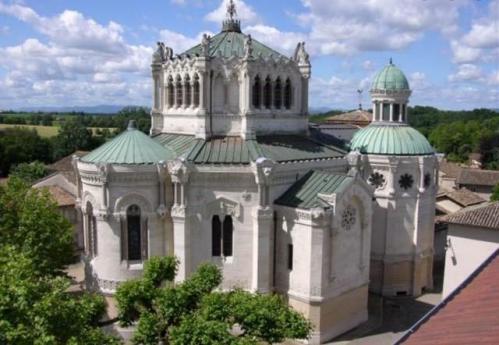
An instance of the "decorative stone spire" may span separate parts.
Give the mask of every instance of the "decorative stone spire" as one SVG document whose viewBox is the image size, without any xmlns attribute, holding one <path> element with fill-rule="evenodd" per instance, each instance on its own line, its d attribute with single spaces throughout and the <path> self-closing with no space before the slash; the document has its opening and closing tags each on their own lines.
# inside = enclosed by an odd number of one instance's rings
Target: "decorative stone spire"
<svg viewBox="0 0 499 345">
<path fill-rule="evenodd" d="M 226 12 L 227 19 L 223 21 L 222 32 L 237 32 L 241 33 L 240 22 L 241 21 L 236 18 L 237 16 L 237 11 L 236 6 L 233 0 L 230 0 L 227 6 L 227 14 Z"/>
</svg>

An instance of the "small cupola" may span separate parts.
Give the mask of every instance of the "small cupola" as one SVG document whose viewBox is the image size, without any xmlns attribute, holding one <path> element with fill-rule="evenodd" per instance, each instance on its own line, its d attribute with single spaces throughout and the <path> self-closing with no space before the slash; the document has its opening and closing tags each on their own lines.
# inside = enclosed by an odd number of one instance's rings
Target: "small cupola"
<svg viewBox="0 0 499 345">
<path fill-rule="evenodd" d="M 391 57 L 389 63 L 382 70 L 378 72 L 374 78 L 370 92 L 373 105 L 373 121 L 378 122 L 399 124 L 402 123 L 407 123 L 407 106 L 411 92 L 408 81 L 405 75 L 393 62 Z"/>
</svg>

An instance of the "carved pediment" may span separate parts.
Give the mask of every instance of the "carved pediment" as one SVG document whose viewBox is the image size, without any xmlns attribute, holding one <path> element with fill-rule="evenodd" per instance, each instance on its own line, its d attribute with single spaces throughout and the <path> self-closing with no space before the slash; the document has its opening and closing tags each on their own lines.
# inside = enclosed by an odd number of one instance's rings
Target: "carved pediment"
<svg viewBox="0 0 499 345">
<path fill-rule="evenodd" d="M 223 197 L 221 197 L 206 204 L 206 208 L 208 215 L 218 215 L 223 216 L 228 215 L 237 218 L 241 217 L 241 206 L 239 203 Z"/>
</svg>

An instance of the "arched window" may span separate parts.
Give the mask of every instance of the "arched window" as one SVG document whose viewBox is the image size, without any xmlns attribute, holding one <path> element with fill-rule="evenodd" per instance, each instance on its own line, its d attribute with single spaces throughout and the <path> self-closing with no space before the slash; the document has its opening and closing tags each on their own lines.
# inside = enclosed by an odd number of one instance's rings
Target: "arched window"
<svg viewBox="0 0 499 345">
<path fill-rule="evenodd" d="M 284 107 L 289 110 L 291 108 L 292 102 L 292 87 L 291 82 L 289 78 L 286 79 L 284 90 Z"/>
<path fill-rule="evenodd" d="M 253 95 L 252 99 L 253 107 L 256 108 L 260 108 L 261 104 L 261 84 L 260 77 L 258 76 L 256 76 L 254 81 L 253 88 Z"/>
<path fill-rule="evenodd" d="M 188 75 L 185 78 L 184 86 L 185 98 L 185 106 L 187 107 L 191 106 L 192 96 L 192 92 L 190 78 Z"/>
<path fill-rule="evenodd" d="M 174 89 L 173 78 L 170 76 L 169 75 L 167 87 L 167 91 L 168 107 L 173 107 L 174 105 Z"/>
<path fill-rule="evenodd" d="M 224 220 L 223 227 L 223 233 L 222 237 L 223 241 L 223 253 L 224 257 L 229 257 L 233 255 L 233 226 L 232 217 L 230 216 L 226 216 Z"/>
<path fill-rule="evenodd" d="M 177 76 L 175 87 L 176 89 L 176 105 L 177 107 L 181 107 L 183 104 L 183 91 L 181 77 L 179 76 Z"/>
<path fill-rule="evenodd" d="M 94 257 L 97 256 L 97 237 L 96 218 L 93 212 L 93 206 L 89 201 L 87 204 L 87 231 L 88 245 L 87 252 L 90 257 Z"/>
<path fill-rule="evenodd" d="M 141 260 L 142 257 L 141 252 L 142 241 L 141 226 L 141 212 L 140 208 L 136 205 L 132 205 L 128 207 L 126 212 L 127 222 L 127 248 L 128 260 Z"/>
<path fill-rule="evenodd" d="M 275 83 L 274 90 L 274 106 L 276 109 L 280 109 L 282 104 L 282 90 L 281 79 L 278 77 Z"/>
<path fill-rule="evenodd" d="M 222 236 L 222 228 L 219 216 L 215 215 L 212 219 L 212 256 L 221 256 Z"/>
<path fill-rule="evenodd" d="M 199 76 L 196 74 L 194 78 L 193 89 L 193 103 L 194 107 L 199 107 L 200 103 L 200 89 Z"/>
<path fill-rule="evenodd" d="M 264 93 L 264 106 L 266 109 L 270 109 L 272 104 L 272 85 L 271 80 L 269 76 L 267 76 L 266 80 L 265 78 Z"/>
</svg>

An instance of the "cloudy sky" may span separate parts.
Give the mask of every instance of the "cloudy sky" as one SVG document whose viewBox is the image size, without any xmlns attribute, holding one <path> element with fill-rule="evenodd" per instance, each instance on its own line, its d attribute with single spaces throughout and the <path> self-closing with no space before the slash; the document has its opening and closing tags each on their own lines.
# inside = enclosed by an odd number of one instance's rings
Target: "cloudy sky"
<svg viewBox="0 0 499 345">
<path fill-rule="evenodd" d="M 235 0 L 244 32 L 290 56 L 298 41 L 305 41 L 312 58 L 311 106 L 347 109 L 354 108 L 357 102 L 356 89 L 368 90 L 374 73 L 387 63 L 390 57 L 408 76 L 413 93 L 411 104 L 428 105 L 449 109 L 469 109 L 477 107 L 499 108 L 499 0 Z M 225 15 L 225 3 L 221 0 L 30 0 L 18 1 L 0 0 L 0 109 L 30 106 L 69 106 L 73 105 L 130 104 L 151 105 L 150 60 L 157 40 L 165 41 L 177 54 L 198 43 L 203 33 L 217 34 Z M 368 105 L 367 91 L 362 102 Z"/>
</svg>

